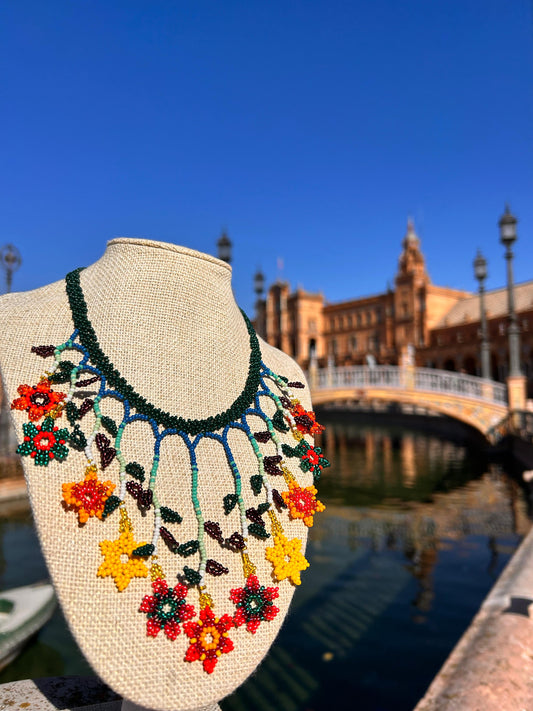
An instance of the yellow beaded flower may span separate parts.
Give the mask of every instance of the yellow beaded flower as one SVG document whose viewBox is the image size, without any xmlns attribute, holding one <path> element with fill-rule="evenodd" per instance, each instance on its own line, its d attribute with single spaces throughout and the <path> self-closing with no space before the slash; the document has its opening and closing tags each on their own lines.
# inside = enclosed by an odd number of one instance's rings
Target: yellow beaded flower
<svg viewBox="0 0 533 711">
<path fill-rule="evenodd" d="M 129 584 L 132 577 L 147 577 L 149 572 L 142 559 L 131 555 L 136 548 L 147 544 L 134 542 L 132 531 L 126 528 L 120 535 L 119 538 L 113 541 L 105 540 L 99 543 L 104 560 L 98 569 L 97 576 L 102 578 L 110 576 L 114 579 L 116 587 L 120 591 L 124 590 Z"/>
<path fill-rule="evenodd" d="M 278 582 L 288 578 L 297 586 L 301 584 L 300 572 L 309 567 L 309 563 L 301 552 L 302 540 L 295 538 L 289 541 L 284 534 L 278 533 L 274 538 L 274 546 L 266 548 L 265 556 L 273 565 L 273 573 Z"/>
<path fill-rule="evenodd" d="M 291 519 L 302 519 L 305 525 L 309 527 L 313 527 L 313 517 L 315 513 L 324 511 L 325 507 L 323 503 L 316 499 L 317 489 L 313 486 L 303 488 L 298 485 L 296 481 L 289 481 L 289 492 L 281 492 L 284 502 L 288 506 Z"/>
</svg>

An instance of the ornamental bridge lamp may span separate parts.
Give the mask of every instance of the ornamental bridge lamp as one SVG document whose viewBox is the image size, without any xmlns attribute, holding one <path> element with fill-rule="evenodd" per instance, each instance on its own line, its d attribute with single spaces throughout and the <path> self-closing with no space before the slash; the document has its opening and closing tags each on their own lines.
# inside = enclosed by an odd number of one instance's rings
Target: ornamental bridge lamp
<svg viewBox="0 0 533 711">
<path fill-rule="evenodd" d="M 14 440 L 14 433 L 10 425 L 7 404 L 0 380 L 0 455 L 13 450 Z M 0 248 L 0 263 L 5 271 L 6 275 L 6 293 L 11 292 L 13 274 L 20 266 L 22 262 L 21 256 L 17 248 L 11 244 L 7 244 Z"/>
<path fill-rule="evenodd" d="M 218 254 L 218 258 L 223 261 L 229 264 L 231 262 L 232 250 L 232 244 L 226 232 L 227 231 L 223 231 L 221 236 L 217 242 Z"/>
<path fill-rule="evenodd" d="M 255 305 L 256 321 L 255 325 L 258 335 L 266 339 L 266 326 L 265 322 L 266 308 L 266 303 L 264 297 L 263 297 L 265 285 L 265 278 L 260 268 L 258 268 L 254 276 L 254 290 L 257 297 Z"/>
<path fill-rule="evenodd" d="M 0 248 L 0 262 L 6 273 L 6 294 L 11 292 L 13 273 L 20 267 L 22 260 L 20 253 L 16 247 L 10 243 Z"/>
<path fill-rule="evenodd" d="M 491 376 L 490 367 L 490 347 L 488 339 L 488 333 L 484 298 L 485 292 L 485 288 L 484 284 L 487 277 L 487 262 L 479 249 L 473 263 L 475 276 L 479 283 L 480 312 L 481 332 L 481 374 L 483 379 L 489 380 Z"/>
<path fill-rule="evenodd" d="M 517 238 L 516 230 L 517 220 L 511 213 L 508 205 L 506 205 L 504 215 L 499 219 L 500 242 L 506 249 L 505 257 L 507 261 L 508 320 L 509 364 L 508 389 L 509 401 L 509 410 L 514 411 L 525 410 L 526 404 L 526 379 L 522 374 L 520 366 L 520 342 L 519 329 L 515 307 L 513 271 L 512 263 L 513 257 L 512 247 Z"/>
<path fill-rule="evenodd" d="M 516 230 L 517 220 L 511 213 L 508 205 L 506 205 L 504 214 L 499 221 L 500 235 L 501 244 L 506 247 L 507 273 L 508 309 L 508 314 L 509 324 L 508 328 L 509 348 L 509 376 L 521 376 L 519 352 L 520 347 L 519 342 L 519 329 L 515 310 L 514 297 L 514 289 L 513 268 L 512 264 L 513 256 L 512 247 L 517 238 Z"/>
</svg>

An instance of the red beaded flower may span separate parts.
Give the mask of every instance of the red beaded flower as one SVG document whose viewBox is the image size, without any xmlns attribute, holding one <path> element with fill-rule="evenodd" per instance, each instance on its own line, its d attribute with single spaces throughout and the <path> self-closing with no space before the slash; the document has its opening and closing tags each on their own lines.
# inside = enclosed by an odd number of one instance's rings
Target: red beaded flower
<svg viewBox="0 0 533 711">
<path fill-rule="evenodd" d="M 23 456 L 31 456 L 34 460 L 34 464 L 42 466 L 47 466 L 51 460 L 55 459 L 62 462 L 67 456 L 69 451 L 66 442 L 69 437 L 69 433 L 68 429 L 59 429 L 55 424 L 55 420 L 51 417 L 46 417 L 41 426 L 28 423 L 23 424 L 24 440 L 22 444 L 18 446 L 17 453 Z"/>
<path fill-rule="evenodd" d="M 191 619 L 196 615 L 193 605 L 186 604 L 185 600 L 188 590 L 184 584 L 178 584 L 170 590 L 167 583 L 163 578 L 156 578 L 152 583 L 154 594 L 143 598 L 139 611 L 147 613 L 147 635 L 156 637 L 163 627 L 166 636 L 171 640 L 175 640 L 181 630 L 179 624 Z"/>
<path fill-rule="evenodd" d="M 247 579 L 246 584 L 243 588 L 233 589 L 230 592 L 230 598 L 238 607 L 233 619 L 235 626 L 238 627 L 245 624 L 248 631 L 254 634 L 262 621 L 269 621 L 275 618 L 279 612 L 279 608 L 273 605 L 272 601 L 279 596 L 278 588 L 260 586 L 258 579 L 255 575 L 250 575 Z"/>
<path fill-rule="evenodd" d="M 316 417 L 314 411 L 306 411 L 300 403 L 296 402 L 291 410 L 294 417 L 297 428 L 301 433 L 315 435 L 324 431 L 325 427 L 321 425 L 316 421 Z"/>
<path fill-rule="evenodd" d="M 200 611 L 200 615 L 197 621 L 184 623 L 183 628 L 189 639 L 190 644 L 185 656 L 185 661 L 192 662 L 200 660 L 203 664 L 203 668 L 206 673 L 210 674 L 214 671 L 220 655 L 231 652 L 234 648 L 233 642 L 228 638 L 228 630 L 233 627 L 233 618 L 227 614 L 217 619 L 210 607 L 206 607 Z"/>
<path fill-rule="evenodd" d="M 35 386 L 29 386 L 24 384 L 19 386 L 17 391 L 21 397 L 15 399 L 11 404 L 11 408 L 28 412 L 29 420 L 36 421 L 56 408 L 59 403 L 65 398 L 65 394 L 52 391 L 50 381 L 45 379 Z M 58 416 L 62 413 L 58 412 Z"/>
</svg>

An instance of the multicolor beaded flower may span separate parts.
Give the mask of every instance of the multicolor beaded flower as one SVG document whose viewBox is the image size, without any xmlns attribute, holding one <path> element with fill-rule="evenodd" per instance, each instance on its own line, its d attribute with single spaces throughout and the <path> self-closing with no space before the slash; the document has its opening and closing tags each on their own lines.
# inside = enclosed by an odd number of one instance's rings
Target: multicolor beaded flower
<svg viewBox="0 0 533 711">
<path fill-rule="evenodd" d="M 115 489 L 115 485 L 110 481 L 100 482 L 98 479 L 96 466 L 87 467 L 84 480 L 80 482 L 64 483 L 62 486 L 63 494 L 63 498 L 67 506 L 77 512 L 80 524 L 86 523 L 89 518 L 95 516 L 101 520 L 104 512 L 105 504 L 107 500 Z"/>
<path fill-rule="evenodd" d="M 303 520 L 304 524 L 309 527 L 313 527 L 313 517 L 315 513 L 324 511 L 326 506 L 316 498 L 317 490 L 314 486 L 305 487 L 300 487 L 295 480 L 289 482 L 289 492 L 281 492 L 282 499 L 288 507 L 291 518 Z"/>
<path fill-rule="evenodd" d="M 235 626 L 238 627 L 245 624 L 248 631 L 254 634 L 262 621 L 270 621 L 274 619 L 279 612 L 279 608 L 273 605 L 272 601 L 279 596 L 278 588 L 260 586 L 258 579 L 255 575 L 251 575 L 247 578 L 246 585 L 242 588 L 232 589 L 230 592 L 230 599 L 237 605 L 237 610 L 233 618 Z"/>
<path fill-rule="evenodd" d="M 141 558 L 133 555 L 134 551 L 147 543 L 138 543 L 134 541 L 131 524 L 124 511 L 120 511 L 122 515 L 119 538 L 113 541 L 105 540 L 99 544 L 104 559 L 97 572 L 97 577 L 112 577 L 118 590 L 122 592 L 129 584 L 131 579 L 135 577 L 148 577 L 148 569 Z"/>
<path fill-rule="evenodd" d="M 35 386 L 29 386 L 25 384 L 19 386 L 17 390 L 20 396 L 13 401 L 10 408 L 28 412 L 28 416 L 31 421 L 37 421 L 42 417 L 54 411 L 57 417 L 61 415 L 61 410 L 57 407 L 65 398 L 65 394 L 57 392 L 51 390 L 51 384 L 49 380 L 45 379 Z"/>
<path fill-rule="evenodd" d="M 185 602 L 188 590 L 186 586 L 180 583 L 170 590 L 167 583 L 163 578 L 157 578 L 152 581 L 153 595 L 148 595 L 143 598 L 139 611 L 147 614 L 147 635 L 156 637 L 163 627 L 166 636 L 171 640 L 175 640 L 181 630 L 179 624 L 193 618 L 196 614 L 193 606 Z"/>
<path fill-rule="evenodd" d="M 53 417 L 46 417 L 41 426 L 30 423 L 23 423 L 24 442 L 17 447 L 17 453 L 23 456 L 29 456 L 33 458 L 36 465 L 43 466 L 47 466 L 51 460 L 55 459 L 59 461 L 63 461 L 67 457 L 69 450 L 65 443 L 69 437 L 69 433 L 68 429 L 60 429 L 55 425 L 55 421 Z"/>
<path fill-rule="evenodd" d="M 310 471 L 313 475 L 315 482 L 319 479 L 323 469 L 330 466 L 330 463 L 322 453 L 321 447 L 315 447 L 309 444 L 305 439 L 301 439 L 298 445 L 293 448 L 286 444 L 281 445 L 283 453 L 290 457 L 300 457 L 300 468 L 305 472 Z"/>
<path fill-rule="evenodd" d="M 317 422 L 315 414 L 313 411 L 306 411 L 299 401 L 295 401 L 292 410 L 292 412 L 297 428 L 301 433 L 314 435 L 319 434 L 325 430 L 325 427 Z"/>
<path fill-rule="evenodd" d="M 309 567 L 309 564 L 301 552 L 302 541 L 296 538 L 289 540 L 284 534 L 278 533 L 274 538 L 274 546 L 266 547 L 265 556 L 273 565 L 273 573 L 278 582 L 288 578 L 296 585 L 300 585 L 301 581 L 300 572 Z"/>
<path fill-rule="evenodd" d="M 187 662 L 202 661 L 204 671 L 210 674 L 214 671 L 219 657 L 232 651 L 235 647 L 228 635 L 228 630 L 233 627 L 233 619 L 228 613 L 217 619 L 210 607 L 206 607 L 200 611 L 199 619 L 194 622 L 185 622 L 182 627 L 189 638 L 190 645 L 184 657 Z"/>
</svg>

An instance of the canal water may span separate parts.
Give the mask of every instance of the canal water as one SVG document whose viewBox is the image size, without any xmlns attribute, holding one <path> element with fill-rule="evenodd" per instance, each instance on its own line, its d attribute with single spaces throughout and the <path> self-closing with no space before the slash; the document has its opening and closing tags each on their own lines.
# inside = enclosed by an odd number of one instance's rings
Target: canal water
<svg viewBox="0 0 533 711">
<path fill-rule="evenodd" d="M 310 564 L 279 636 L 266 660 L 240 689 L 221 703 L 223 711 L 323 711 L 330 708 L 364 711 L 411 711 L 426 689 L 529 528 L 528 506 L 523 490 L 501 467 L 487 462 L 476 446 L 457 436 L 425 433 L 408 426 L 369 420 L 362 415 L 322 415 L 328 433 L 322 443 L 333 464 L 321 479 L 320 498 L 327 506 L 311 530 L 307 554 Z M 91 673 L 69 632 L 59 610 L 13 664 L 0 673 L 0 683 L 18 679 Z M 27 503 L 23 502 L 0 510 L 0 589 L 26 584 L 47 577 Z"/>
</svg>

